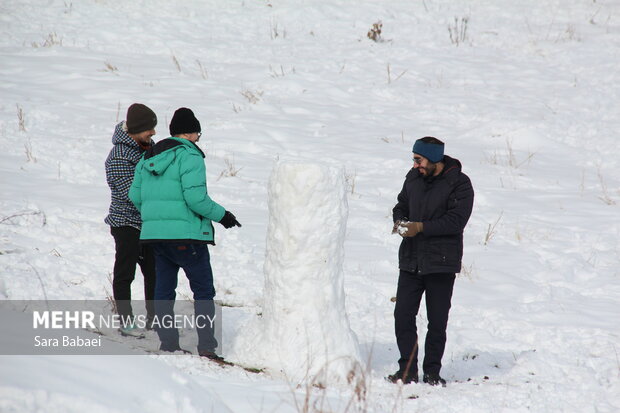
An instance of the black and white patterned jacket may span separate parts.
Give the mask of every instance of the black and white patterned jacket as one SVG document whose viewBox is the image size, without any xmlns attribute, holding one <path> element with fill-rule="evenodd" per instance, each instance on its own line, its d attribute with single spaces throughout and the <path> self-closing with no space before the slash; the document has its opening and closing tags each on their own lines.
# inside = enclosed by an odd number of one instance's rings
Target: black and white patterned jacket
<svg viewBox="0 0 620 413">
<path fill-rule="evenodd" d="M 116 125 L 115 131 L 112 138 L 113 147 L 108 156 L 105 162 L 106 178 L 111 191 L 111 202 L 109 210 L 109 215 L 105 218 L 105 222 L 112 227 L 130 226 L 135 228 L 140 229 L 142 223 L 139 211 L 135 207 L 128 197 L 128 192 L 133 180 L 136 165 L 144 153 L 144 149 L 133 139 L 127 133 L 127 129 L 124 121 Z"/>
</svg>

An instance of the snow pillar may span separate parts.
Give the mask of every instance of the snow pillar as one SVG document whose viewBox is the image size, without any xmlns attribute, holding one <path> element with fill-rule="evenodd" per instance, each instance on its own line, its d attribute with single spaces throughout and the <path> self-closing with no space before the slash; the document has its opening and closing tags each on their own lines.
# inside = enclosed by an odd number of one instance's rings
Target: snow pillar
<svg viewBox="0 0 620 413">
<path fill-rule="evenodd" d="M 322 382 L 351 380 L 360 370 L 360 355 L 358 341 L 350 327 L 345 308 L 343 273 L 344 242 L 348 209 L 343 171 L 318 164 L 283 162 L 275 166 L 269 182 L 269 219 L 266 252 L 263 314 L 254 346 L 268 366 L 280 370 L 291 380 Z"/>
</svg>

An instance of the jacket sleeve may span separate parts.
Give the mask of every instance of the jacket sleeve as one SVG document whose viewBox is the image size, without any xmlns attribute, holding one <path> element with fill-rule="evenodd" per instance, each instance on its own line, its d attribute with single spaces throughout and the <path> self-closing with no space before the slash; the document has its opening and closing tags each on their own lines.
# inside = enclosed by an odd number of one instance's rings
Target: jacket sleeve
<svg viewBox="0 0 620 413">
<path fill-rule="evenodd" d="M 180 172 L 183 195 L 185 201 L 189 208 L 197 214 L 214 221 L 219 222 L 223 217 L 225 213 L 225 209 L 210 198 L 207 192 L 206 179 L 206 170 L 202 156 L 185 153 L 180 163 Z"/>
<path fill-rule="evenodd" d="M 135 169 L 133 180 L 129 189 L 128 196 L 133 203 L 140 212 L 141 209 L 141 204 L 142 202 L 141 197 L 141 193 L 142 169 L 144 160 L 140 160 Z"/>
<path fill-rule="evenodd" d="M 133 177 L 132 173 L 134 169 L 134 165 L 129 160 L 120 158 L 111 158 L 106 164 L 106 176 L 109 186 L 117 191 L 127 199 L 129 189 L 132 183 Z"/>
<path fill-rule="evenodd" d="M 402 189 L 397 198 L 397 203 L 393 210 L 393 222 L 400 220 L 408 220 L 409 212 L 409 198 L 406 190 L 406 186 L 407 180 L 405 180 Z"/>
<path fill-rule="evenodd" d="M 460 179 L 449 196 L 447 212 L 439 218 L 423 222 L 423 233 L 427 236 L 453 235 L 462 233 L 467 223 L 472 212 L 474 196 L 474 191 L 470 180 L 467 176 L 463 175 Z"/>
</svg>

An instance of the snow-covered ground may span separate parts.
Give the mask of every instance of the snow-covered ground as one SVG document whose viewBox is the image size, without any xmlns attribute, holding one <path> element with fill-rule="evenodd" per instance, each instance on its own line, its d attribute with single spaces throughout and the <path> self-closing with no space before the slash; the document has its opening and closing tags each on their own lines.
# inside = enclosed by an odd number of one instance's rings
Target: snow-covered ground
<svg viewBox="0 0 620 413">
<path fill-rule="evenodd" d="M 620 412 L 620 84 L 620 1 L 584 0 L 248 1 L 2 0 L 0 8 L 0 299 L 106 299 L 113 262 L 113 241 L 103 221 L 110 201 L 103 166 L 115 125 L 133 101 L 149 105 L 159 116 L 156 140 L 167 137 L 167 126 L 175 108 L 189 106 L 202 122 L 210 195 L 236 215 L 244 227 L 217 231 L 218 246 L 211 250 L 218 298 L 224 303 L 224 354 L 230 356 L 240 327 L 258 321 L 262 308 L 268 210 L 267 183 L 276 159 L 291 159 L 346 168 L 349 213 L 345 243 L 344 280 L 348 318 L 369 366 L 363 399 L 346 408 L 356 396 L 350 387 L 296 388 L 277 375 L 214 366 L 194 356 L 0 356 L 0 412 L 97 412 L 174 411 L 187 412 L 404 411 L 472 412 L 519 411 Z M 428 134 L 446 141 L 446 153 L 461 160 L 476 189 L 474 212 L 466 230 L 464 268 L 456 283 L 442 373 L 449 382 L 445 389 L 412 384 L 401 389 L 382 378 L 397 369 L 391 298 L 396 292 L 398 237 L 391 235 L 391 210 L 411 162 L 412 141 Z M 383 22 L 382 42 L 367 39 L 367 31 L 379 20 Z M 142 287 L 139 275 L 133 290 L 138 299 Z M 187 282 L 180 282 L 181 295 L 190 295 Z M 314 404 L 304 408 L 306 393 Z"/>
</svg>

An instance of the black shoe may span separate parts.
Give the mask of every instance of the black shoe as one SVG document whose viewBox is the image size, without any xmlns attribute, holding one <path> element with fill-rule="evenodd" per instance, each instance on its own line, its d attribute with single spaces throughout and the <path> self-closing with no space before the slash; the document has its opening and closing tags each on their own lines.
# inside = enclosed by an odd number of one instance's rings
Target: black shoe
<svg viewBox="0 0 620 413">
<path fill-rule="evenodd" d="M 224 358 L 219 356 L 214 352 L 208 351 L 200 351 L 198 352 L 199 356 L 208 358 L 209 359 L 217 362 L 224 361 Z"/>
<path fill-rule="evenodd" d="M 432 386 L 436 386 L 441 385 L 442 387 L 446 387 L 446 382 L 443 378 L 442 379 L 438 373 L 425 373 L 423 377 L 423 382 L 428 384 Z"/>
<path fill-rule="evenodd" d="M 160 346 L 160 351 L 173 353 L 179 351 L 183 353 L 184 354 L 192 354 L 191 351 L 177 347 L 168 347 Z"/>
<path fill-rule="evenodd" d="M 386 380 L 392 383 L 397 383 L 399 380 L 403 382 L 403 384 L 418 383 L 418 375 L 417 371 L 412 372 L 411 374 L 407 374 L 407 375 L 403 380 L 403 371 L 399 370 L 393 374 L 386 377 Z"/>
<path fill-rule="evenodd" d="M 226 360 L 222 357 L 217 355 L 215 352 L 209 351 L 199 351 L 199 356 L 207 358 L 211 361 L 212 361 L 222 366 L 234 366 L 235 364 Z"/>
</svg>

